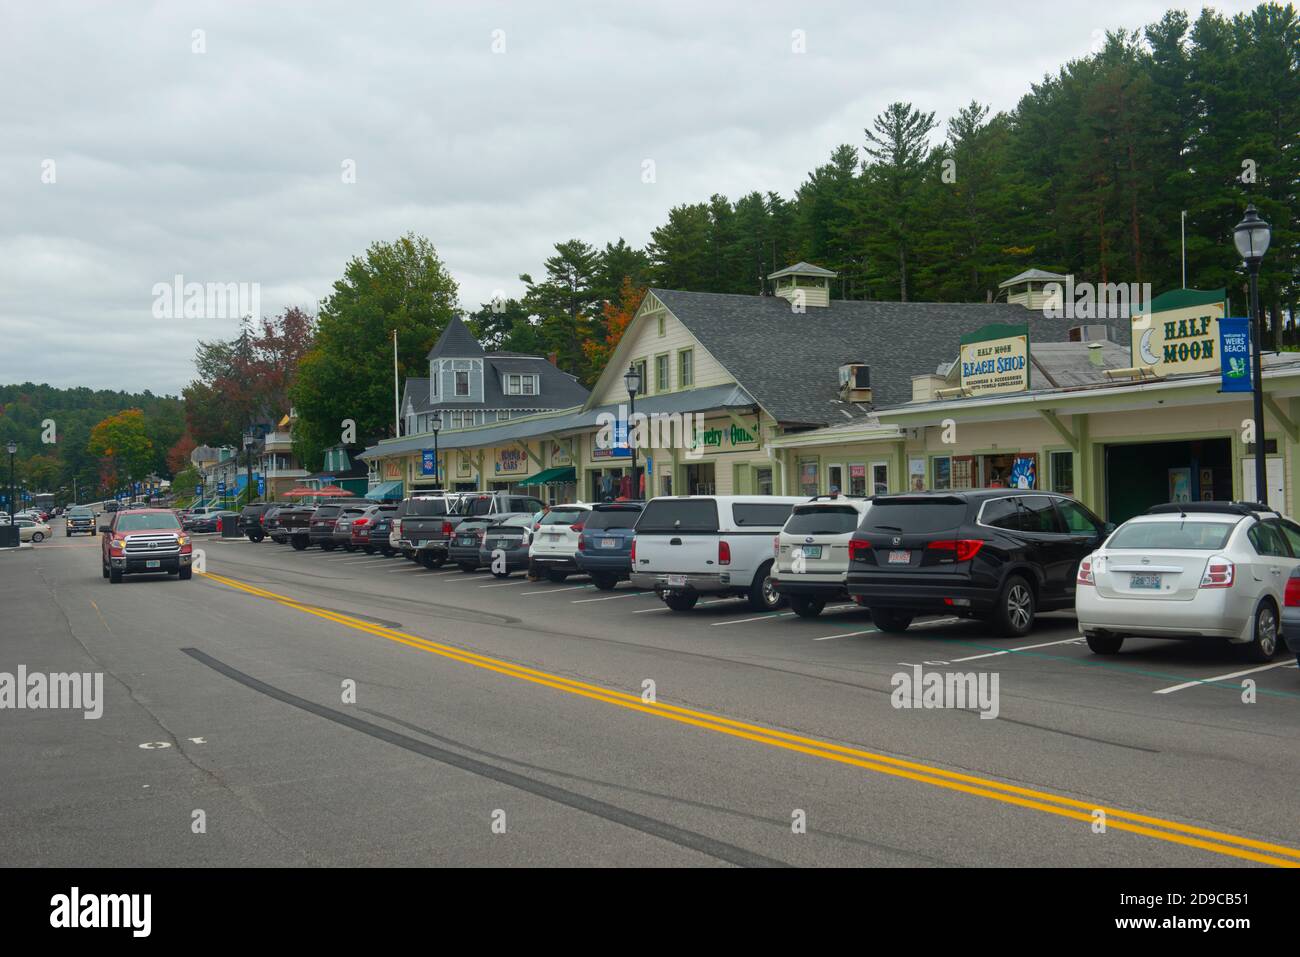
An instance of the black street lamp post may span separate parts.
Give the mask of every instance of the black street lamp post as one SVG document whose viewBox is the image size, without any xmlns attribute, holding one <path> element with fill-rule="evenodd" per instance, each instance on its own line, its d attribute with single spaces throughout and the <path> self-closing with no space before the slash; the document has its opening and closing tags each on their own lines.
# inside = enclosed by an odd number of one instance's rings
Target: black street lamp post
<svg viewBox="0 0 1300 957">
<path fill-rule="evenodd" d="M 1271 234 L 1269 224 L 1260 218 L 1253 203 L 1248 205 L 1244 218 L 1234 229 L 1234 243 L 1249 271 L 1250 285 L 1251 334 L 1254 372 L 1253 393 L 1256 499 L 1259 503 L 1267 504 L 1266 447 L 1264 431 L 1264 412 L 1262 366 L 1262 344 L 1263 326 L 1258 295 L 1258 276 L 1260 264 L 1270 242 Z"/>
<path fill-rule="evenodd" d="M 16 493 L 15 474 L 15 459 L 17 448 L 17 443 L 11 440 L 7 446 L 10 462 L 9 505 L 9 516 L 12 523 L 15 510 L 14 507 L 14 501 Z"/>
<path fill-rule="evenodd" d="M 631 498 L 638 500 L 641 496 L 638 478 L 637 451 L 633 438 L 633 420 L 635 412 L 635 400 L 642 387 L 642 375 L 636 364 L 630 364 L 624 378 L 627 391 L 629 395 L 629 412 L 626 427 L 626 440 L 631 452 L 631 473 L 632 481 Z"/>
<path fill-rule="evenodd" d="M 441 470 L 439 454 L 438 435 L 442 427 L 442 414 L 440 410 L 433 414 L 431 422 L 431 426 L 434 438 L 434 474 L 435 482 L 438 488 L 445 488 L 442 482 Z"/>
</svg>

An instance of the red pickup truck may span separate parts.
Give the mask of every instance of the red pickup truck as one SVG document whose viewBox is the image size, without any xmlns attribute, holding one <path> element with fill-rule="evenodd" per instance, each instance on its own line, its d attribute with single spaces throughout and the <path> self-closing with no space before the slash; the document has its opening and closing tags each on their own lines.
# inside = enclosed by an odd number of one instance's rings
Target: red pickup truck
<svg viewBox="0 0 1300 957">
<path fill-rule="evenodd" d="M 173 574 L 186 581 L 192 577 L 192 544 L 189 534 L 183 530 L 175 512 L 168 509 L 136 509 L 114 513 L 108 524 L 100 526 L 103 577 L 116 585 L 127 574 Z"/>
</svg>

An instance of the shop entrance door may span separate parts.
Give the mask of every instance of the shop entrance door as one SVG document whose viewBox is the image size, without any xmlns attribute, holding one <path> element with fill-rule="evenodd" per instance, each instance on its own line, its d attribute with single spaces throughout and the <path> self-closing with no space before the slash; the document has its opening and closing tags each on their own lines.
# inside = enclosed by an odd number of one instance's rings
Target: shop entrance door
<svg viewBox="0 0 1300 957">
<path fill-rule="evenodd" d="M 1231 440 L 1226 437 L 1199 440 L 1106 445 L 1105 450 L 1105 518 L 1117 524 L 1144 512 L 1153 505 L 1177 501 L 1231 500 L 1233 492 Z"/>
<path fill-rule="evenodd" d="M 694 495 L 710 495 L 715 494 L 716 490 L 714 466 L 712 463 L 703 463 L 699 464 L 687 464 L 686 469 L 687 494 Z"/>
</svg>

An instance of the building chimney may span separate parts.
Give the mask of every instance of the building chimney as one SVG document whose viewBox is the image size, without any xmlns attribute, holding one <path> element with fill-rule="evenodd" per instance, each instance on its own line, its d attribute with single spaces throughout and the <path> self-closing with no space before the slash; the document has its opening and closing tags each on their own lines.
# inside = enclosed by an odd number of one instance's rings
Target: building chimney
<svg viewBox="0 0 1300 957">
<path fill-rule="evenodd" d="M 806 262 L 800 262 L 769 274 L 767 279 L 773 281 L 775 287 L 774 294 L 789 301 L 798 312 L 808 308 L 821 308 L 829 306 L 830 281 L 836 277 L 837 273 Z"/>
<path fill-rule="evenodd" d="M 1087 351 L 1090 362 L 1092 366 L 1099 368 L 1104 366 L 1103 344 L 1099 341 L 1092 341 L 1087 346 Z"/>
</svg>

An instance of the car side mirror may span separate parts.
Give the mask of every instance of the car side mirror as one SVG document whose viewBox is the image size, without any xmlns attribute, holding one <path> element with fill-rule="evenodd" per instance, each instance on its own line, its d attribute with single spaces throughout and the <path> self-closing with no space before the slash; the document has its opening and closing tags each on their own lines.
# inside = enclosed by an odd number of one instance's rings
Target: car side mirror
<svg viewBox="0 0 1300 957">
<path fill-rule="evenodd" d="M 1107 536 L 1114 532 L 1117 526 L 1114 522 L 1106 522 L 1103 527 L 1103 535 Z"/>
</svg>

